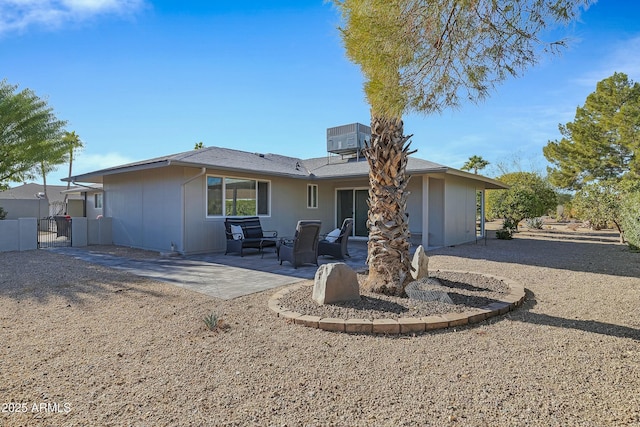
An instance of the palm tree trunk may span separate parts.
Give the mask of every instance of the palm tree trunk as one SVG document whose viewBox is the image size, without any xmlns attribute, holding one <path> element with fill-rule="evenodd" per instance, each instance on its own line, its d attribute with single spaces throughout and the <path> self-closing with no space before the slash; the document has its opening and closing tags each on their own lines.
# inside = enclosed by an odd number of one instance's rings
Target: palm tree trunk
<svg viewBox="0 0 640 427">
<path fill-rule="evenodd" d="M 47 198 L 48 200 L 47 187 L 46 172 L 46 168 L 44 162 L 41 162 L 41 172 L 43 179 L 43 190 L 45 198 Z"/>
<path fill-rule="evenodd" d="M 69 171 L 68 178 L 71 178 L 72 174 L 73 153 L 75 148 L 73 145 L 70 149 L 69 156 Z M 65 193 L 65 195 L 63 201 L 64 209 L 65 213 L 68 213 L 67 205 L 68 199 L 68 193 Z M 71 189 L 70 188 L 71 182 L 67 180 L 67 190 Z"/>
<path fill-rule="evenodd" d="M 70 149 L 69 158 L 69 171 L 68 178 L 71 178 L 72 174 L 72 173 L 73 154 L 75 147 L 73 147 Z M 71 189 L 70 188 L 71 183 L 69 180 L 67 183 L 67 190 Z"/>
<path fill-rule="evenodd" d="M 409 144 L 405 144 L 411 136 L 403 136 L 403 123 L 400 118 L 392 119 L 372 114 L 371 127 L 372 134 L 370 143 L 365 147 L 364 153 L 370 167 L 369 178 L 370 183 L 368 223 L 369 231 L 368 254 L 369 275 L 364 287 L 374 292 L 396 295 L 402 295 L 410 277 L 411 261 L 409 256 L 410 236 L 407 217 L 405 213 L 408 194 L 406 190 L 408 179 L 406 175 Z"/>
</svg>

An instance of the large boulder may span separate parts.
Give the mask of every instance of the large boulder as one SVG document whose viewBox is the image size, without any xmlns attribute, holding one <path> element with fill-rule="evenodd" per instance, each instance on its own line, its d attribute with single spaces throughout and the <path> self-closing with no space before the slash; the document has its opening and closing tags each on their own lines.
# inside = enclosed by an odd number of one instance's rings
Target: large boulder
<svg viewBox="0 0 640 427">
<path fill-rule="evenodd" d="M 354 270 L 344 263 L 328 263 L 320 266 L 315 275 L 314 285 L 312 299 L 321 305 L 345 301 L 356 300 L 360 298 L 357 276 Z"/>
<path fill-rule="evenodd" d="M 411 274 L 414 280 L 419 280 L 423 278 L 428 277 L 428 257 L 422 245 L 420 245 L 416 250 L 413 257 L 411 265 Z"/>
</svg>

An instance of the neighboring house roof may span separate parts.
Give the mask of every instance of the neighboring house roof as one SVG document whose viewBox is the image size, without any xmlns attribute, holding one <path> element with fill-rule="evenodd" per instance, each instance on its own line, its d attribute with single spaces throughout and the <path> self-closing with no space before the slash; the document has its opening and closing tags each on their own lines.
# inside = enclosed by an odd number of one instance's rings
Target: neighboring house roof
<svg viewBox="0 0 640 427">
<path fill-rule="evenodd" d="M 322 179 L 362 178 L 368 176 L 369 170 L 368 164 L 362 157 L 358 159 L 332 155 L 326 157 L 314 158 L 306 160 L 269 153 L 254 153 L 219 147 L 209 147 L 201 149 L 145 160 L 100 170 L 64 179 L 62 181 L 101 183 L 104 176 L 155 168 L 167 167 L 172 165 L 179 166 L 205 168 L 244 173 L 259 173 L 269 175 L 311 180 Z M 413 174 L 442 173 L 461 176 L 484 182 L 487 188 L 501 189 L 509 187 L 498 181 L 479 175 L 465 172 L 432 162 L 410 156 L 406 173 Z"/>
<path fill-rule="evenodd" d="M 77 184 L 69 189 L 61 192 L 63 194 L 68 194 L 70 198 L 73 196 L 81 195 L 86 192 L 102 192 L 103 188 L 102 184 L 97 184 L 93 184 L 83 185 Z"/>
<path fill-rule="evenodd" d="M 25 183 L 21 185 L 14 187 L 4 191 L 0 191 L 0 199 L 11 199 L 24 200 L 44 198 L 44 186 L 36 183 Z M 67 191 L 67 186 L 51 185 L 47 185 L 47 195 L 50 203 L 61 202 L 65 201 L 63 191 Z"/>
</svg>

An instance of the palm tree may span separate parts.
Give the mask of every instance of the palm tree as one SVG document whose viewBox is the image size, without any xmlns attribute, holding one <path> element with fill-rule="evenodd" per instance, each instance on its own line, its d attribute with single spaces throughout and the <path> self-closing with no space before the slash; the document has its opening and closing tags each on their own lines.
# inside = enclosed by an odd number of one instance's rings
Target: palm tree
<svg viewBox="0 0 640 427">
<path fill-rule="evenodd" d="M 474 155 L 469 158 L 469 159 L 461 168 L 461 170 L 468 171 L 473 170 L 475 174 L 478 174 L 478 171 L 483 169 L 491 163 L 485 160 L 480 156 Z"/>
<path fill-rule="evenodd" d="M 556 50 L 563 42 L 545 43 L 539 37 L 541 31 L 558 22 L 568 22 L 577 15 L 581 4 L 588 4 L 590 0 L 560 0 L 553 2 L 534 0 L 333 0 L 342 13 L 343 25 L 340 29 L 347 56 L 360 67 L 365 77 L 364 91 L 371 110 L 371 141 L 363 151 L 370 167 L 369 213 L 368 218 L 369 233 L 368 254 L 369 274 L 365 287 L 373 291 L 401 295 L 410 277 L 409 241 L 408 220 L 406 216 L 406 169 L 410 136 L 404 136 L 402 116 L 410 110 L 427 114 L 459 105 L 460 99 L 478 101 L 487 97 L 491 88 L 509 76 L 514 76 L 536 62 L 541 51 Z"/>
<path fill-rule="evenodd" d="M 41 161 L 39 165 L 38 174 L 42 175 L 43 181 L 43 188 L 44 196 L 47 200 L 48 198 L 47 187 L 47 181 L 46 177 L 48 173 L 54 170 L 55 170 L 55 166 L 50 164 L 49 163 L 45 161 Z"/>
<path fill-rule="evenodd" d="M 83 143 L 78 136 L 75 131 L 70 132 L 65 132 L 65 133 L 62 139 L 68 151 L 69 169 L 68 177 L 71 178 L 72 174 L 72 170 L 74 154 L 76 151 L 81 149 L 84 147 Z M 63 202 L 66 210 L 66 205 L 68 197 L 66 193 Z M 70 188 L 71 182 L 70 179 L 67 183 L 67 190 L 71 189 Z"/>
</svg>

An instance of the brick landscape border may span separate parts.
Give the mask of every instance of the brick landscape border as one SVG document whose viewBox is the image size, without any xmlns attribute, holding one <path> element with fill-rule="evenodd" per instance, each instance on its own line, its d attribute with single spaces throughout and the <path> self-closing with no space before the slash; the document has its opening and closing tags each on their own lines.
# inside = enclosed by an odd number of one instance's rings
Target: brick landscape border
<svg viewBox="0 0 640 427">
<path fill-rule="evenodd" d="M 478 310 L 459 313 L 450 313 L 425 317 L 413 317 L 394 319 L 376 319 L 372 321 L 364 319 L 323 318 L 289 310 L 280 303 L 280 299 L 288 293 L 306 286 L 313 286 L 313 283 L 301 283 L 292 285 L 277 291 L 268 299 L 268 307 L 280 317 L 294 324 L 329 331 L 338 332 L 372 334 L 400 334 L 417 333 L 478 323 L 492 317 L 504 314 L 517 308 L 523 303 L 525 296 L 525 287 L 508 279 L 488 274 L 472 272 L 438 270 L 444 272 L 475 274 L 500 280 L 509 287 L 509 292 L 494 302 Z"/>
</svg>

